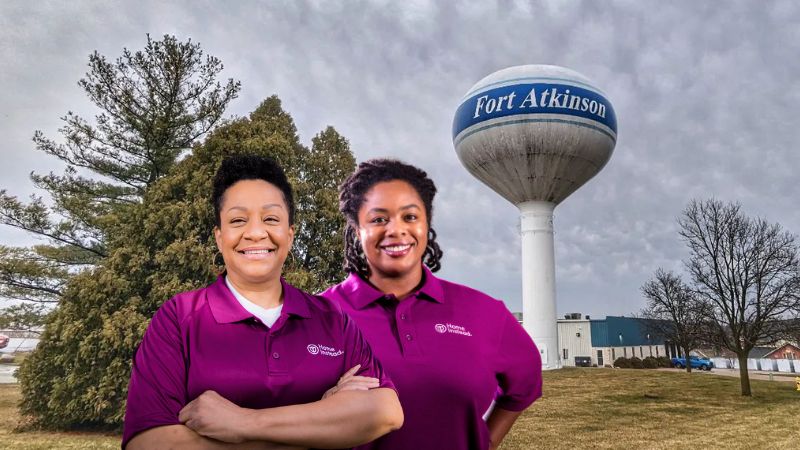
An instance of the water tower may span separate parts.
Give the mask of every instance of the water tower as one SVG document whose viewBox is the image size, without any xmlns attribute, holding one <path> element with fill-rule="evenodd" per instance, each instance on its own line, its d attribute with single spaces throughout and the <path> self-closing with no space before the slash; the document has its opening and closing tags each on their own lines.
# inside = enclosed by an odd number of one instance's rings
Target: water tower
<svg viewBox="0 0 800 450">
<path fill-rule="evenodd" d="M 521 214 L 523 325 L 541 350 L 544 368 L 551 369 L 561 367 L 557 336 L 553 228 L 553 211 L 557 205 L 601 170 L 609 159 L 615 146 L 617 135 L 616 117 L 612 106 L 605 94 L 579 73 L 562 67 L 545 65 L 526 65 L 507 68 L 488 75 L 472 87 L 463 98 L 456 112 L 453 125 L 453 142 L 460 161 L 470 173 L 519 208 Z"/>
</svg>

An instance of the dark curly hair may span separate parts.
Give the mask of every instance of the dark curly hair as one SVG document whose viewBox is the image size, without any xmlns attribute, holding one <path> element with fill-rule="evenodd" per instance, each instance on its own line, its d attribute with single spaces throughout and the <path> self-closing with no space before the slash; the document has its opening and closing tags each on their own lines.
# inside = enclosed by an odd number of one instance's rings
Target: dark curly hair
<svg viewBox="0 0 800 450">
<path fill-rule="evenodd" d="M 221 224 L 221 210 L 224 194 L 236 182 L 244 180 L 262 180 L 275 186 L 281 191 L 289 213 L 289 224 L 293 226 L 295 218 L 295 208 L 292 188 L 281 166 L 271 158 L 254 155 L 239 154 L 227 157 L 223 160 L 214 177 L 211 201 L 214 208 L 215 218 L 215 224 L 218 228 Z"/>
<path fill-rule="evenodd" d="M 347 272 L 356 273 L 365 278 L 369 277 L 370 271 L 362 248 L 355 229 L 358 224 L 358 213 L 364 201 L 365 194 L 377 183 L 399 180 L 409 183 L 416 191 L 424 203 L 428 224 L 428 243 L 422 258 L 425 265 L 435 272 L 441 268 L 441 260 L 443 252 L 436 241 L 437 234 L 431 226 L 433 200 L 437 190 L 433 181 L 428 177 L 426 172 L 414 166 L 392 159 L 371 159 L 360 164 L 357 168 L 341 185 L 339 189 L 339 208 L 349 223 L 345 228 L 344 239 L 345 253 L 344 268 Z"/>
</svg>

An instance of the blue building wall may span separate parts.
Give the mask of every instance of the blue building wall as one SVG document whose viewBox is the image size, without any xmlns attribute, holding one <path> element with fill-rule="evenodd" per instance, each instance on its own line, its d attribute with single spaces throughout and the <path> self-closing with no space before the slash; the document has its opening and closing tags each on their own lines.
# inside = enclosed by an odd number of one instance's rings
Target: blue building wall
<svg viewBox="0 0 800 450">
<path fill-rule="evenodd" d="M 663 338 L 649 331 L 644 320 L 635 318 L 616 316 L 607 316 L 604 320 L 590 320 L 591 337 L 592 347 L 615 347 L 649 345 L 662 345 L 665 343 Z"/>
</svg>

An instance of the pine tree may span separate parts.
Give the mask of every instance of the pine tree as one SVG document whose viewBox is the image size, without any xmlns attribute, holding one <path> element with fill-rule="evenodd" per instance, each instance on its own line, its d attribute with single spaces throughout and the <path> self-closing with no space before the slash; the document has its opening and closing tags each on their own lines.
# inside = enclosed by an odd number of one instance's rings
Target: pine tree
<svg viewBox="0 0 800 450">
<path fill-rule="evenodd" d="M 294 123 L 275 96 L 263 102 L 248 118 L 239 119 L 219 127 L 166 175 L 146 188 L 142 200 L 118 218 L 117 232 L 106 241 L 109 256 L 95 267 L 76 276 L 66 284 L 61 305 L 50 317 L 38 348 L 21 366 L 19 373 L 23 396 L 21 408 L 37 425 L 54 428 L 115 428 L 122 422 L 132 356 L 155 310 L 177 292 L 203 287 L 215 279 L 221 268 L 214 263 L 213 210 L 209 201 L 213 176 L 223 158 L 234 153 L 246 153 L 271 156 L 284 167 L 296 191 L 296 202 L 303 207 L 297 214 L 295 250 L 284 268 L 285 277 L 298 287 L 313 291 L 342 278 L 341 264 L 343 219 L 335 210 L 336 187 L 356 166 L 346 140 L 330 127 L 316 137 L 312 149 L 305 148 L 299 141 Z M 324 229 L 324 236 L 315 233 Z"/>
<path fill-rule="evenodd" d="M 49 243 L 29 248 L 0 248 L 0 297 L 43 302 L 57 302 L 67 280 L 80 271 L 93 267 L 109 255 L 107 238 L 114 234 L 117 218 L 140 201 L 147 187 L 167 173 L 181 156 L 201 137 L 218 124 L 227 105 L 237 96 L 241 84 L 230 79 L 223 85 L 216 79 L 223 68 L 219 59 L 205 55 L 197 42 L 179 42 L 174 36 L 164 36 L 162 40 L 152 40 L 148 34 L 145 49 L 134 52 L 124 49 L 121 57 L 111 62 L 97 52 L 90 55 L 88 73 L 77 83 L 100 111 L 91 123 L 71 111 L 62 118 L 64 124 L 59 131 L 63 138 L 63 144 L 50 139 L 38 130 L 33 139 L 37 149 L 66 163 L 64 174 L 32 174 L 31 178 L 37 187 L 47 192 L 49 199 L 34 195 L 28 204 L 0 189 L 0 223 L 24 230 Z"/>
</svg>

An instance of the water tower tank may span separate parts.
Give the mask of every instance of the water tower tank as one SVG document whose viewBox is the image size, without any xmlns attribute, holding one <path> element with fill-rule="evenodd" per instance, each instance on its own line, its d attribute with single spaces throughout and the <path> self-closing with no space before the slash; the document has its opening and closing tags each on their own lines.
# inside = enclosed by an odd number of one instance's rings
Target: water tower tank
<svg viewBox="0 0 800 450">
<path fill-rule="evenodd" d="M 521 215 L 523 310 L 523 324 L 541 350 L 545 368 L 561 367 L 560 354 L 557 348 L 553 232 L 553 209 L 562 201 L 601 170 L 612 154 L 617 138 L 616 115 L 604 93 L 579 73 L 562 67 L 545 65 L 525 65 L 507 68 L 489 75 L 474 85 L 463 98 L 456 112 L 453 125 L 453 142 L 460 161 L 470 173 L 520 209 Z"/>
</svg>

